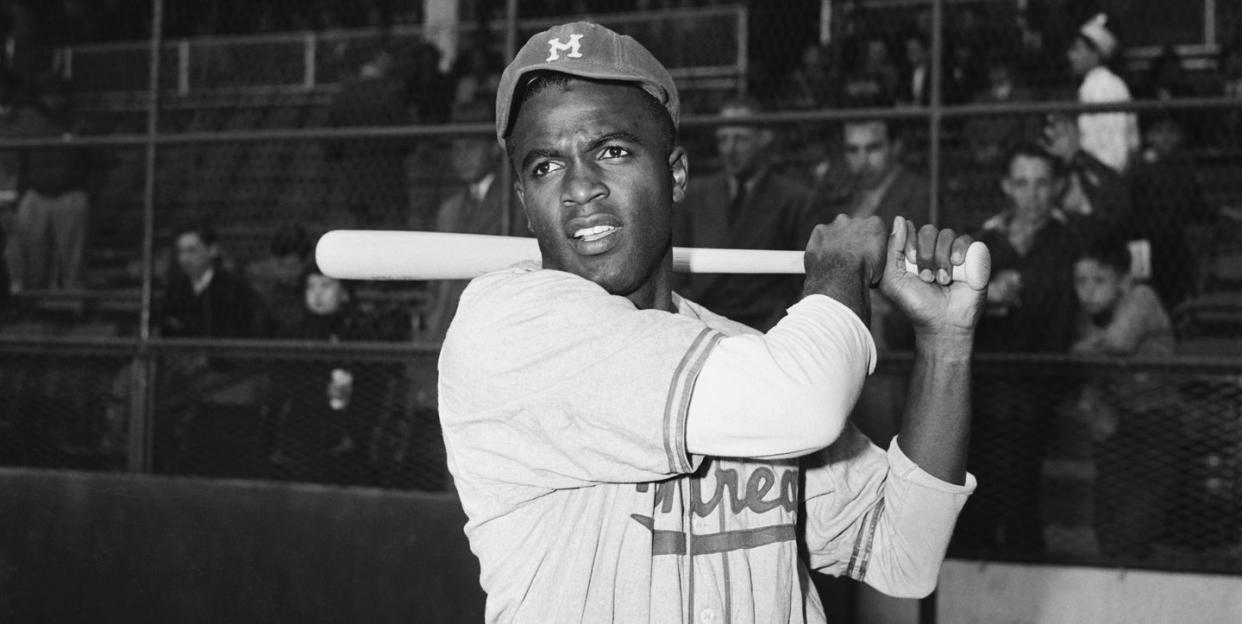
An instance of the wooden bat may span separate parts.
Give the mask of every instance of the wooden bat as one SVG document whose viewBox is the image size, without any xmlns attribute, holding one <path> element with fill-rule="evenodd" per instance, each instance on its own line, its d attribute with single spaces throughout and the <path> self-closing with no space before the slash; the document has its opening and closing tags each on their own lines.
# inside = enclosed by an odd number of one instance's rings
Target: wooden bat
<svg viewBox="0 0 1242 624">
<path fill-rule="evenodd" d="M 369 230 L 332 230 L 321 237 L 316 248 L 316 261 L 325 275 L 339 279 L 364 280 L 424 280 L 467 279 L 523 261 L 539 261 L 541 257 L 536 240 L 531 238 L 433 232 Z M 674 247 L 673 270 L 692 273 L 760 274 L 804 274 L 803 251 Z M 953 268 L 953 280 L 968 282 L 975 290 L 986 287 L 990 271 L 990 255 L 986 246 L 977 240 L 968 249 L 964 263 Z M 907 259 L 907 270 L 916 271 L 916 266 Z"/>
</svg>

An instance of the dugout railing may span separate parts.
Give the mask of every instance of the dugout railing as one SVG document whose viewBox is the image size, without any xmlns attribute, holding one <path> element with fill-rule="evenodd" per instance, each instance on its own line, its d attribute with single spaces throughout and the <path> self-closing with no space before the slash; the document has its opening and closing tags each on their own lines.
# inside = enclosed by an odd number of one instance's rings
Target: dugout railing
<svg viewBox="0 0 1242 624">
<path fill-rule="evenodd" d="M 133 222 L 131 256 L 141 259 L 136 289 L 125 289 L 122 303 L 98 307 L 89 291 L 76 306 L 64 295 L 26 297 L 37 310 L 10 320 L 0 343 L 0 391 L 6 400 L 0 424 L 0 464 L 231 478 L 320 481 L 338 484 L 433 490 L 448 488 L 429 385 L 434 385 L 435 344 L 415 344 L 408 334 L 382 344 L 334 345 L 264 341 L 179 341 L 158 338 L 151 321 L 161 291 L 156 264 L 182 193 L 162 194 L 161 187 L 177 179 L 162 168 L 183 148 L 194 151 L 187 170 L 211 159 L 210 149 L 261 145 L 308 146 L 390 139 L 426 140 L 459 135 L 491 136 L 491 124 L 263 128 L 169 124 L 187 87 L 193 95 L 193 47 L 160 39 L 160 1 L 155 1 L 152 39 L 147 48 L 147 95 L 137 100 L 146 111 L 127 132 L 48 139 L 4 140 L 0 149 L 32 149 L 77 146 L 124 152 L 136 172 L 130 195 L 111 215 Z M 1002 427 L 996 437 L 976 439 L 974 449 L 998 450 L 1001 458 L 1024 455 L 1033 471 L 1018 481 L 1044 542 L 1036 549 L 984 541 L 955 543 L 954 556 L 992 560 L 1035 561 L 1242 574 L 1242 433 L 1242 355 L 1203 356 L 1189 353 L 1161 360 L 1100 360 L 1065 356 L 979 355 L 976 370 L 976 401 L 1021 403 L 1035 394 L 1044 407 L 1033 439 Z M 1097 448 L 1076 405 L 1083 388 L 1093 380 L 1137 375 L 1159 409 L 1143 421 L 1134 437 L 1159 441 L 1164 445 L 1136 446 L 1137 460 L 1154 465 L 1164 491 L 1164 530 L 1145 553 L 1103 554 L 1096 532 Z M 1048 102 L 1007 105 L 770 112 L 742 120 L 782 128 L 805 138 L 847 119 L 893 119 L 923 130 L 923 162 L 933 189 L 928 220 L 942 216 L 945 153 L 957 137 L 952 122 L 969 118 L 1129 110 L 1191 111 L 1207 116 L 1235 111 L 1237 102 L 1220 96 L 1093 106 Z M 365 406 L 363 422 L 329 423 L 349 447 L 317 466 L 314 459 L 294 457 L 299 435 L 312 437 L 322 432 L 281 430 L 280 403 L 270 397 L 323 392 L 321 367 L 345 361 L 374 372 L 352 401 Z M 688 143 L 704 147 L 721 118 L 695 113 L 682 122 Z M 1192 333 L 1201 344 L 1220 345 L 1242 336 L 1227 313 L 1212 329 Z M 323 77 L 306 58 L 317 47 L 293 37 L 301 82 L 312 72 L 316 87 Z M 933 2 L 933 58 L 942 54 L 943 2 Z M 895 354 L 882 360 L 881 377 L 901 376 L 909 364 L 908 356 Z M 1228 147 L 1214 148 L 1224 167 L 1237 167 L 1237 153 Z M 281 388 L 280 371 L 299 367 L 307 373 Z M 743 60 L 720 73 L 731 80 L 745 77 Z M 1242 204 L 1242 188 L 1224 193 L 1234 207 Z M 375 285 L 376 289 L 419 290 L 419 285 Z M 74 75 L 82 76 L 83 54 L 75 53 Z M 941 72 L 932 71 L 932 92 L 937 93 Z M 997 501 L 1003 513 L 1007 492 Z"/>
</svg>

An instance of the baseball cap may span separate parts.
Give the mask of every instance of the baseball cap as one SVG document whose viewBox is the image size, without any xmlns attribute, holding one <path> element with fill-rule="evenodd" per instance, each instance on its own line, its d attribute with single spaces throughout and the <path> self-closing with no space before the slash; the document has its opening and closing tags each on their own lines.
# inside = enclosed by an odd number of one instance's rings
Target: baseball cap
<svg viewBox="0 0 1242 624">
<path fill-rule="evenodd" d="M 496 128 L 498 140 L 503 147 L 509 127 L 513 101 L 526 76 L 535 71 L 548 70 L 583 78 L 635 83 L 650 94 L 667 109 L 676 127 L 679 121 L 680 103 L 675 83 L 666 68 L 644 47 L 631 37 L 619 34 L 603 26 L 587 22 L 576 22 L 556 26 L 532 36 L 523 46 L 503 72 L 497 91 L 496 108 Z"/>
<path fill-rule="evenodd" d="M 1092 43 L 1104 58 L 1111 58 L 1118 46 L 1118 41 L 1116 37 L 1107 27 L 1107 17 L 1103 14 L 1097 14 L 1083 25 L 1079 30 L 1079 34 Z"/>
</svg>

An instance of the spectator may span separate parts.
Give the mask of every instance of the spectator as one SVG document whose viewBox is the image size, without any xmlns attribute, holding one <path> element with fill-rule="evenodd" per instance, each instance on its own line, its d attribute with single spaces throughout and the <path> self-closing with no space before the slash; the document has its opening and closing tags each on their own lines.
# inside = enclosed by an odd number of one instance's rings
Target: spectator
<svg viewBox="0 0 1242 624">
<path fill-rule="evenodd" d="M 409 142 L 402 138 L 379 137 L 329 142 L 326 153 L 334 174 L 335 197 L 348 212 L 355 227 L 384 228 L 403 227 L 408 192 L 405 165 L 405 160 L 410 147 Z M 388 51 L 382 50 L 372 55 L 360 68 L 356 77 L 344 83 L 331 105 L 330 116 L 333 127 L 370 126 L 402 126 L 411 123 L 411 118 L 404 103 L 403 82 L 393 75 L 394 59 Z"/>
<path fill-rule="evenodd" d="M 255 477 L 267 473 L 260 414 L 260 397 L 264 378 L 237 361 L 206 357 L 193 352 L 165 358 L 160 369 L 158 396 L 169 397 L 157 407 L 154 457 L 157 470 L 214 476 Z M 258 334 L 259 317 L 255 295 L 242 278 L 223 266 L 215 230 L 207 220 L 200 220 L 178 229 L 174 235 L 177 270 L 173 272 L 157 319 L 163 337 L 208 338 L 247 338 Z"/>
<path fill-rule="evenodd" d="M 870 35 L 863 40 L 861 63 L 850 63 L 843 82 L 842 91 L 843 98 L 857 102 L 877 102 L 892 103 L 898 94 L 899 84 L 898 70 L 891 58 L 888 43 L 880 35 Z"/>
<path fill-rule="evenodd" d="M 840 213 L 855 217 L 877 216 L 890 225 L 897 216 L 903 216 L 920 224 L 928 222 L 929 188 L 925 178 L 907 168 L 901 161 L 904 142 L 895 124 L 882 120 L 847 121 L 842 128 L 841 148 L 845 163 L 845 175 L 830 176 L 815 192 L 825 223 Z M 905 397 L 904 384 L 894 376 L 877 375 L 868 379 L 855 409 L 856 419 L 864 433 L 880 444 L 887 443 L 895 433 L 899 424 Z M 877 348 L 882 351 L 905 350 L 913 347 L 913 328 L 905 317 L 877 291 L 872 291 L 871 301 L 872 321 L 870 326 Z"/>
<path fill-rule="evenodd" d="M 433 124 L 447 123 L 455 95 L 454 78 L 440 70 L 441 52 L 431 43 L 418 41 L 412 53 L 412 65 L 406 79 L 405 90 L 405 99 L 411 110 L 411 115 L 416 123 Z"/>
<path fill-rule="evenodd" d="M 1114 169 L 1106 165 L 1083 147 L 1080 141 L 1079 126 L 1070 117 L 1060 114 L 1052 114 L 1047 117 L 1042 144 L 1047 151 L 1059 159 L 1063 175 L 1063 181 L 1057 202 L 1059 208 L 1085 241 L 1100 235 L 1109 235 L 1125 227 L 1131 211 L 1130 196 L 1126 180 Z"/>
<path fill-rule="evenodd" d="M 244 279 L 226 268 L 219 262 L 220 250 L 215 229 L 207 220 L 200 220 L 177 229 L 174 235 L 177 271 L 171 276 L 159 318 L 160 333 L 166 337 L 236 338 L 254 337 L 259 333 L 257 307 L 257 301 L 251 288 Z"/>
<path fill-rule="evenodd" d="M 945 164 L 941 169 L 947 173 L 945 184 L 946 200 L 942 220 L 945 226 L 966 230 L 977 228 L 1005 199 L 997 183 L 995 171 L 1002 169 L 1007 150 L 1026 138 L 1036 135 L 1041 127 L 1038 116 L 1028 115 L 996 116 L 995 115 L 968 117 L 963 126 L 963 134 L 967 147 L 966 154 L 958 156 L 951 151 L 942 152 Z M 1008 104 L 1035 100 L 1034 90 L 1018 81 L 1014 63 L 1009 55 L 998 52 L 987 57 L 987 88 L 974 99 L 975 104 Z"/>
<path fill-rule="evenodd" d="M 89 202 L 86 179 L 88 164 L 85 150 L 74 146 L 33 148 L 25 155 L 25 190 L 19 202 L 10 257 L 13 290 L 55 288 L 75 289 L 83 287 L 82 266 Z M 58 76 L 44 75 L 39 81 L 34 115 L 18 117 L 21 124 L 20 134 L 30 137 L 71 139 L 78 130 L 78 123 L 72 111 L 68 83 Z"/>
<path fill-rule="evenodd" d="M 274 370 L 269 412 L 274 425 L 276 448 L 271 458 L 278 475 L 297 481 L 342 484 L 360 484 L 367 481 L 367 451 L 372 429 L 384 404 L 386 381 L 375 365 L 367 366 L 335 359 L 311 360 L 284 364 Z M 312 264 L 301 276 L 303 313 L 298 323 L 281 331 L 280 338 L 333 343 L 374 338 L 353 312 L 351 290 L 344 282 L 324 275 Z"/>
<path fill-rule="evenodd" d="M 847 175 L 828 180 L 816 193 L 826 205 L 827 215 L 842 213 L 855 217 L 878 216 L 888 224 L 899 214 L 921 224 L 928 222 L 929 193 L 927 180 L 902 164 L 904 142 L 896 124 L 883 120 L 848 121 L 843 125 L 842 143 Z"/>
<path fill-rule="evenodd" d="M 1095 104 L 1131 101 L 1131 95 L 1126 83 L 1105 65 L 1117 51 L 1119 42 L 1107 26 L 1107 18 L 1102 14 L 1098 14 L 1082 26 L 1067 52 L 1067 58 L 1074 74 L 1083 78 L 1078 90 L 1079 103 Z M 1136 115 L 1127 112 L 1080 114 L 1077 121 L 1082 148 L 1103 163 L 1119 173 L 1125 173 L 1133 154 L 1138 150 L 1140 141 Z"/>
<path fill-rule="evenodd" d="M 988 86 L 985 68 L 979 57 L 978 48 L 967 40 L 955 40 L 948 43 L 947 66 L 944 73 L 944 84 L 942 90 L 944 102 L 950 104 L 963 104 L 972 101 Z"/>
<path fill-rule="evenodd" d="M 1206 199 L 1197 175 L 1197 167 L 1192 155 L 1184 149 L 1184 134 L 1177 117 L 1169 114 L 1153 117 L 1145 132 L 1145 146 L 1141 159 L 1137 162 L 1131 184 L 1133 212 L 1126 230 L 1140 252 L 1146 252 L 1152 285 L 1166 306 L 1171 310 L 1195 292 L 1198 276 L 1199 258 L 1191 248 L 1188 238 L 1196 229 L 1208 229 L 1216 216 Z"/>
<path fill-rule="evenodd" d="M 1170 423 L 1176 421 L 1177 399 L 1169 395 L 1168 386 L 1157 382 L 1149 373 L 1118 372 L 1089 380 L 1077 404 L 1087 421 L 1095 443 L 1096 478 L 1093 521 L 1100 549 L 1105 556 L 1140 558 L 1149 555 L 1154 542 L 1161 536 L 1172 490 L 1174 471 L 1154 459 L 1172 457 L 1177 454 L 1176 436 L 1170 435 Z M 1134 283 L 1129 276 L 1130 258 L 1123 241 L 1116 238 L 1099 242 L 1080 255 L 1074 267 L 1074 282 L 1079 308 L 1074 353 L 1124 357 L 1170 355 L 1175 351 L 1171 322 L 1156 293 L 1145 285 Z"/>
<path fill-rule="evenodd" d="M 1058 160 L 1036 144 L 1021 143 L 1009 152 L 1001 185 L 1009 204 L 985 224 L 976 238 L 986 243 L 992 254 L 992 276 L 988 288 L 986 313 L 977 330 L 976 351 L 1014 353 L 1065 352 L 1070 346 L 1075 308 L 1072 267 L 1080 247 L 1073 232 L 1055 206 L 1056 189 L 1061 182 Z M 1042 522 L 1039 503 L 1042 458 L 1047 423 L 1059 399 L 1040 378 L 979 377 L 973 385 L 975 393 L 969 468 L 980 476 L 980 489 L 964 510 L 957 537 L 959 546 L 970 549 L 1003 549 L 1032 553 L 1043 551 Z"/>
<path fill-rule="evenodd" d="M 832 68 L 832 52 L 828 46 L 818 43 L 812 43 L 805 47 L 801 56 L 801 64 L 791 72 L 787 79 L 779 99 L 786 106 L 797 109 L 810 110 L 827 107 L 836 101 L 836 90 L 838 78 Z"/>
<path fill-rule="evenodd" d="M 261 308 L 265 311 L 265 327 L 260 328 L 264 335 L 274 335 L 298 322 L 304 311 L 302 278 L 309 265 L 313 244 L 306 230 L 300 223 L 288 222 L 278 227 L 269 244 L 269 255 L 248 265 L 245 272 L 247 281 L 251 285 L 262 304 Z"/>
<path fill-rule="evenodd" d="M 898 103 L 909 106 L 925 106 L 930 104 L 931 96 L 930 48 L 927 36 L 919 32 L 912 32 L 903 39 L 905 58 L 905 65 L 901 74 L 898 96 Z"/>
<path fill-rule="evenodd" d="M 457 189 L 439 205 L 436 231 L 461 233 L 530 236 L 519 201 L 501 181 L 502 151 L 492 135 L 475 135 L 453 138 L 450 148 L 450 163 L 459 183 Z M 423 323 L 421 339 L 438 342 L 442 340 L 456 308 L 458 299 L 467 281 L 438 281 L 433 287 L 435 295 Z M 493 123 L 494 109 L 490 102 L 475 100 L 454 106 L 454 123 Z"/>
<path fill-rule="evenodd" d="M 461 52 L 454 66 L 452 74 L 455 82 L 455 93 L 453 102 L 457 104 L 475 101 L 492 102 L 505 64 L 500 56 L 493 48 L 491 44 L 493 36 L 489 31 L 483 29 L 476 32 Z"/>
<path fill-rule="evenodd" d="M 1136 97 L 1140 99 L 1158 100 L 1168 102 L 1178 99 L 1196 96 L 1196 90 L 1185 70 L 1182 59 L 1174 46 L 1166 45 L 1161 50 L 1160 54 L 1152 60 L 1143 82 L 1136 89 Z M 1199 120 L 1201 116 L 1194 111 L 1177 110 L 1160 113 L 1162 117 L 1174 116 L 1181 131 L 1183 140 L 1190 143 L 1197 143 L 1201 133 Z M 1144 121 L 1140 115 L 1140 129 L 1142 130 Z"/>
<path fill-rule="evenodd" d="M 729 123 L 716 128 L 716 140 L 722 171 L 690 182 L 683 205 L 675 212 L 673 236 L 676 245 L 703 247 L 803 250 L 819 217 L 813 210 L 808 188 L 772 170 L 775 136 L 771 129 L 750 123 Z M 674 288 L 681 294 L 735 320 L 765 332 L 776 323 L 801 294 L 800 278 L 786 276 L 749 276 L 698 274 L 679 276 Z M 757 102 L 746 98 L 727 101 L 720 109 L 721 117 L 734 118 L 756 114 L 762 110 Z"/>
<path fill-rule="evenodd" d="M 1146 99 L 1155 99 L 1165 101 L 1192 96 L 1194 92 L 1192 85 L 1186 75 L 1182 60 L 1175 47 L 1171 45 L 1166 45 L 1161 50 L 1160 54 L 1152 60 L 1145 80 L 1137 90 L 1137 96 Z"/>
</svg>

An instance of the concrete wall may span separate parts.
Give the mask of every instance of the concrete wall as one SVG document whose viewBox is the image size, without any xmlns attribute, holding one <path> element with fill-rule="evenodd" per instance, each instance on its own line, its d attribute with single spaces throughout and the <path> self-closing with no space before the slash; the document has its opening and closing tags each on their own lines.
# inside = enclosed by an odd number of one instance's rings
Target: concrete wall
<svg viewBox="0 0 1242 624">
<path fill-rule="evenodd" d="M 482 622 L 483 595 L 478 586 L 478 567 L 461 530 L 465 518 L 455 496 L 294 485 L 0 469 L 0 622 L 255 623 L 306 622 Z"/>
<path fill-rule="evenodd" d="M 1076 623 L 1109 624 L 1161 623 L 1192 624 L 1221 624 L 1242 622 L 1242 577 L 1166 572 L 1133 571 L 1098 568 L 947 561 L 943 569 L 937 596 L 937 622 L 956 624 L 1052 624 Z"/>
</svg>

